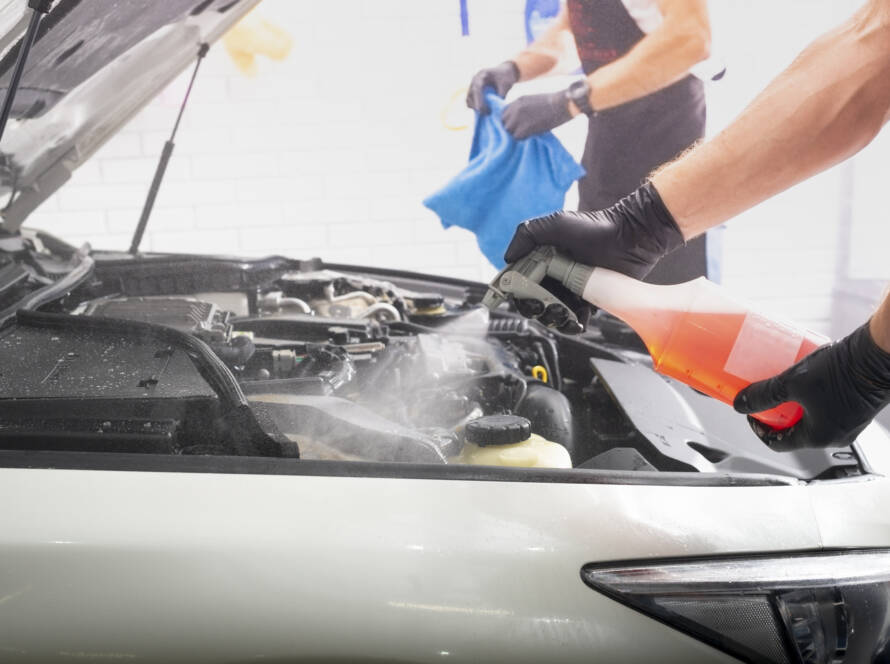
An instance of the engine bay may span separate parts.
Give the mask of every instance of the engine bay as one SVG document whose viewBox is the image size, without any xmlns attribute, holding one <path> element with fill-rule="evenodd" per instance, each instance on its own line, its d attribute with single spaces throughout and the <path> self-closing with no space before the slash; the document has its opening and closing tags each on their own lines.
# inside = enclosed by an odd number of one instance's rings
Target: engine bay
<svg viewBox="0 0 890 664">
<path fill-rule="evenodd" d="M 19 310 L 0 331 L 0 449 L 197 455 L 288 457 L 319 460 L 454 464 L 462 450 L 466 424 L 486 415 L 519 415 L 530 421 L 532 433 L 568 449 L 572 467 L 608 470 L 707 472 L 732 471 L 780 473 L 806 479 L 859 473 L 854 451 L 845 456 L 817 450 L 781 455 L 766 449 L 729 408 L 653 372 L 644 348 L 629 328 L 603 312 L 597 312 L 586 334 L 570 337 L 548 330 L 505 306 L 491 313 L 479 303 L 485 287 L 469 282 L 275 257 L 255 260 L 186 256 L 129 256 L 98 253 L 90 277 L 65 295 L 31 311 Z"/>
</svg>

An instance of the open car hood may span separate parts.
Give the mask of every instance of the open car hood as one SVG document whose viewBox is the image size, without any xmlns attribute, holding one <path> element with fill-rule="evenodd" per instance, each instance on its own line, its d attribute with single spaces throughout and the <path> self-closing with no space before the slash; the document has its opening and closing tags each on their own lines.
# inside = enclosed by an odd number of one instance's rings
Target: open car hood
<svg viewBox="0 0 890 664">
<path fill-rule="evenodd" d="M 260 0 L 57 0 L 43 21 L 31 51 L 0 148 L 0 194 L 5 200 L 0 229 L 16 233 L 28 214 L 66 182 L 73 171 L 172 80 L 195 60 L 200 43 L 213 43 Z M 26 0 L 0 0 L 0 96 L 5 96 L 30 13 Z"/>
</svg>

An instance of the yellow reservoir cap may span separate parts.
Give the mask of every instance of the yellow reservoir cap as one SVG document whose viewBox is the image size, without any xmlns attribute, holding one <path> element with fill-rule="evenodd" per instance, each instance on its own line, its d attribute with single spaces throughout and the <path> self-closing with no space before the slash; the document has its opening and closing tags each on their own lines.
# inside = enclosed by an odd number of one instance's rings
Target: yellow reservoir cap
<svg viewBox="0 0 890 664">
<path fill-rule="evenodd" d="M 572 463 L 568 450 L 563 446 L 557 443 L 549 441 L 536 434 L 531 434 L 529 438 L 518 443 L 480 446 L 466 441 L 460 454 L 452 459 L 453 463 L 476 465 L 488 465 L 508 467 L 563 468 L 572 468 Z"/>
</svg>

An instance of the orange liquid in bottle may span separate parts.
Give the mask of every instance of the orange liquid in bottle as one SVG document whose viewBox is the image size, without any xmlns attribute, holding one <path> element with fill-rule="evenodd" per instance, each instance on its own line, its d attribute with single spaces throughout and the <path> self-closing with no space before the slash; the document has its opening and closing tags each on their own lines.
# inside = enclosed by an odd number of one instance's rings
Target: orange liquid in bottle
<svg viewBox="0 0 890 664">
<path fill-rule="evenodd" d="M 661 311 L 660 315 L 673 322 L 674 330 L 667 344 L 647 343 L 656 371 L 681 381 L 697 390 L 731 405 L 739 391 L 753 382 L 728 371 L 729 360 L 746 320 L 746 313 L 704 313 L 673 311 Z M 787 402 L 775 408 L 752 415 L 758 420 L 776 429 L 783 429 L 791 426 L 801 419 L 804 410 L 795 402 Z M 799 348 L 786 366 L 774 366 L 777 374 L 798 361 L 819 347 L 824 341 L 813 335 L 801 339 Z M 644 331 L 636 330 L 639 335 L 646 341 Z M 770 372 L 761 378 L 768 378 L 775 374 Z"/>
<path fill-rule="evenodd" d="M 655 369 L 690 386 L 699 391 L 731 405 L 739 391 L 753 382 L 769 378 L 783 371 L 829 340 L 820 335 L 770 319 L 733 300 L 719 286 L 702 278 L 674 286 L 661 286 L 646 284 L 600 269 L 594 271 L 584 295 L 586 299 L 624 320 L 643 340 L 653 359 Z M 801 406 L 794 402 L 789 402 L 752 416 L 775 429 L 787 428 L 799 421 L 803 414 Z"/>
</svg>

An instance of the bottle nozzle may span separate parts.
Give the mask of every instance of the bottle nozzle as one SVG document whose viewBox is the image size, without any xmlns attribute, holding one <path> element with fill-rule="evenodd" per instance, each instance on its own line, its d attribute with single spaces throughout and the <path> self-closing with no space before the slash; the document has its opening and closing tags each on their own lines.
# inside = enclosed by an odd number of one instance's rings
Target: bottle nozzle
<svg viewBox="0 0 890 664">
<path fill-rule="evenodd" d="M 540 284 L 548 276 L 561 282 L 574 293 L 582 294 L 586 283 L 592 272 L 592 268 L 572 261 L 559 255 L 551 245 L 538 248 L 515 263 L 508 266 L 496 276 L 483 300 L 483 304 L 492 309 L 508 298 L 516 300 L 538 300 L 544 309 L 557 305 L 566 311 L 569 324 L 572 320 L 582 329 L 572 309 Z"/>
<path fill-rule="evenodd" d="M 554 252 L 547 266 L 547 275 L 561 282 L 569 290 L 573 293 L 579 296 L 583 295 L 585 287 L 592 273 L 594 268 L 574 261 L 559 254 Z"/>
</svg>

